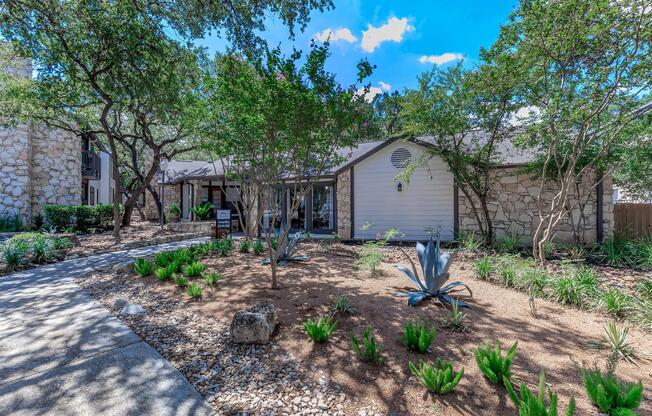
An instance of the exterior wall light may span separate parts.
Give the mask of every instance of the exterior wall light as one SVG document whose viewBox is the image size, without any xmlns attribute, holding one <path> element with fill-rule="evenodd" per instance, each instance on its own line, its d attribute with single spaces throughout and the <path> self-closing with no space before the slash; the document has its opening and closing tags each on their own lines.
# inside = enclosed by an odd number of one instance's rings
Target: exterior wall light
<svg viewBox="0 0 652 416">
<path fill-rule="evenodd" d="M 402 192 L 403 186 L 402 188 L 402 184 L 400 181 L 397 185 L 397 190 L 398 192 Z"/>
</svg>

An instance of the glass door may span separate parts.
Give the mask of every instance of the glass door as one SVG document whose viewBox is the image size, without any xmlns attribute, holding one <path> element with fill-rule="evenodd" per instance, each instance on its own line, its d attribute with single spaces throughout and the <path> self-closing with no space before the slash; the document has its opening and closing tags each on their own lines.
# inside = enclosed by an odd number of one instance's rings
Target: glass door
<svg viewBox="0 0 652 416">
<path fill-rule="evenodd" d="M 311 205 L 312 224 L 312 228 L 315 232 L 324 231 L 333 231 L 333 186 L 329 184 L 314 184 L 312 191 Z"/>
</svg>

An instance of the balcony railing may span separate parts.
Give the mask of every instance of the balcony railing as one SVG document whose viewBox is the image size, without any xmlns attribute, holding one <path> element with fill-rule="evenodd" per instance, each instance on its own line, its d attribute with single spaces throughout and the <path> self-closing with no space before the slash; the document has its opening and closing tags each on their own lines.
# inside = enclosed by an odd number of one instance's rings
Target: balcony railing
<svg viewBox="0 0 652 416">
<path fill-rule="evenodd" d="M 101 160 L 99 156 L 95 153 L 87 150 L 82 150 L 82 161 L 81 166 L 82 174 L 82 178 L 86 179 L 95 180 L 99 180 L 101 177 Z"/>
</svg>

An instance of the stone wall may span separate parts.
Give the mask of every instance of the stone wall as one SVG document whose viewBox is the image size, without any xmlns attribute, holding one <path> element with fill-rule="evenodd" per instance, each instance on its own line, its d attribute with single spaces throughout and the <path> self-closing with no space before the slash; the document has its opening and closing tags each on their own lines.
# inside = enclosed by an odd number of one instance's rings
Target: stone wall
<svg viewBox="0 0 652 416">
<path fill-rule="evenodd" d="M 498 242 L 507 235 L 517 234 L 524 244 L 531 244 L 531 238 L 539 222 L 537 198 L 540 194 L 545 203 L 551 201 L 558 187 L 552 182 L 546 183 L 542 189 L 538 178 L 520 168 L 501 168 L 491 171 L 491 189 L 488 207 Z M 585 243 L 596 242 L 597 200 L 594 175 L 587 175 L 585 182 L 580 188 L 581 201 L 586 201 L 584 209 L 584 221 L 581 221 L 580 209 L 576 208 L 557 226 L 554 241 L 559 242 L 569 242 L 573 240 L 573 230 L 572 223 L 579 224 L 580 236 Z M 613 225 L 612 180 L 609 176 L 603 180 L 603 220 L 605 237 L 612 233 Z M 459 195 L 459 231 L 477 232 L 478 227 L 469 202 L 464 194 L 460 190 Z M 577 197 L 570 204 L 577 207 Z"/>
<path fill-rule="evenodd" d="M 342 239 L 351 239 L 352 235 L 351 222 L 352 222 L 351 213 L 351 176 L 352 172 L 350 169 L 343 172 L 337 176 L 336 181 L 337 220 L 337 229 L 336 231 Z"/>
<path fill-rule="evenodd" d="M 165 185 L 164 190 L 164 209 L 169 216 L 169 210 L 172 205 L 175 205 L 180 208 L 181 194 L 181 184 L 175 184 L 171 185 Z M 151 194 L 147 190 L 146 194 L 145 215 L 148 220 L 159 220 L 159 213 L 158 208 Z M 156 184 L 157 189 L 160 193 L 160 185 Z"/>
</svg>

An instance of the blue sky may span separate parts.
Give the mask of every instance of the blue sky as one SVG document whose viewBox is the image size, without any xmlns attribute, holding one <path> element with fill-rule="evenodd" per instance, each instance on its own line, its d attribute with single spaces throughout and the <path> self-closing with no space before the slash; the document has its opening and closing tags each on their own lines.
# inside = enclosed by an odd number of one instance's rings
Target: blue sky
<svg viewBox="0 0 652 416">
<path fill-rule="evenodd" d="M 445 66 L 453 64 L 456 58 L 464 57 L 466 65 L 472 65 L 477 62 L 480 46 L 488 47 L 496 40 L 500 25 L 504 23 L 516 4 L 516 0 L 489 1 L 485 0 L 407 0 L 399 1 L 335 0 L 335 9 L 322 13 L 314 12 L 304 32 L 298 33 L 293 41 L 289 40 L 287 30 L 278 19 L 270 18 L 267 22 L 267 29 L 263 36 L 272 47 L 281 44 L 283 51 L 290 51 L 292 47 L 307 50 L 312 38 L 326 38 L 330 33 L 332 54 L 328 62 L 328 69 L 337 74 L 338 79 L 344 86 L 355 82 L 357 61 L 365 57 L 377 67 L 370 81 L 374 91 L 389 90 L 393 91 L 416 86 L 417 75 L 435 65 Z M 209 36 L 199 43 L 213 53 L 224 49 L 224 41 L 213 36 Z"/>
</svg>

